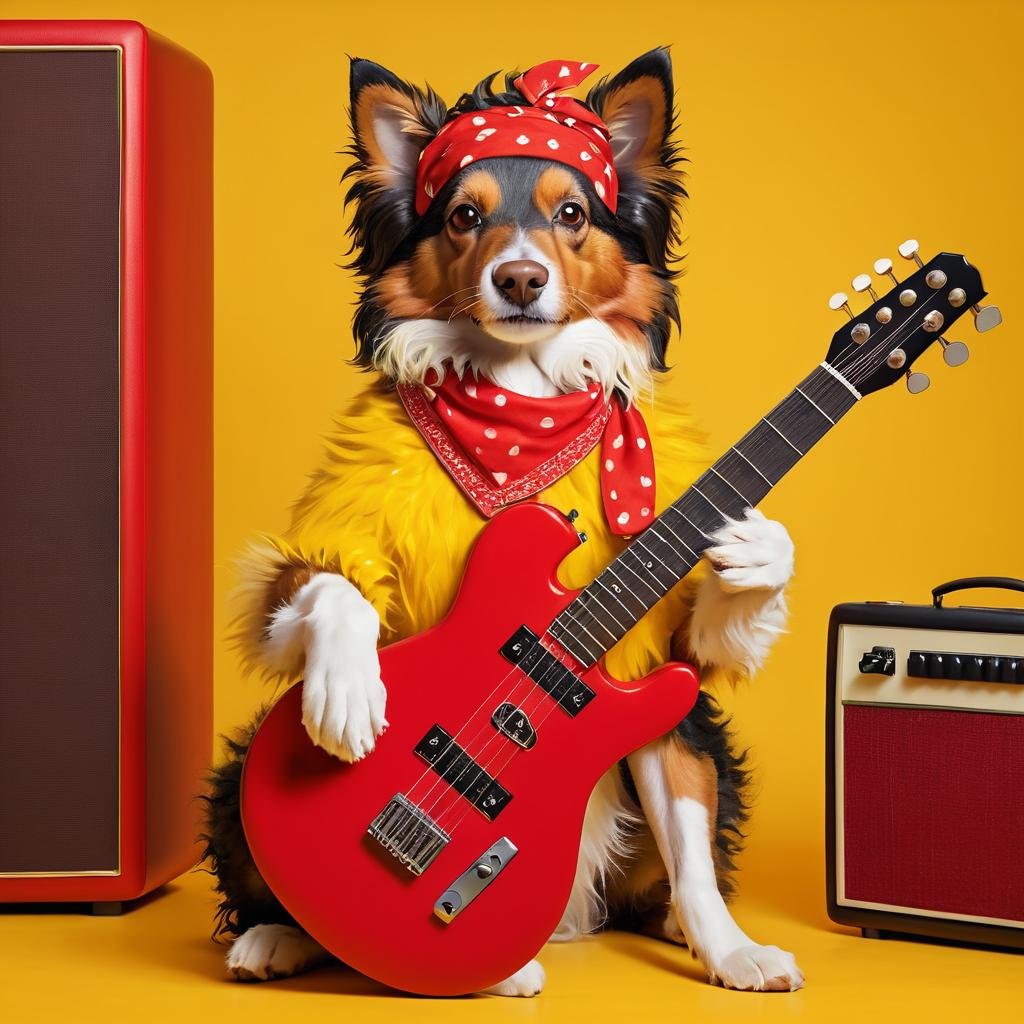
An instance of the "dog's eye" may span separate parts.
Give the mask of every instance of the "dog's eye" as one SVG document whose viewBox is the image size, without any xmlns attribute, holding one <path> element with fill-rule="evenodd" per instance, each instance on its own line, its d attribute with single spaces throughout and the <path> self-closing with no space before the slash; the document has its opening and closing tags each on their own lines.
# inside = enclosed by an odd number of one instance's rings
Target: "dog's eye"
<svg viewBox="0 0 1024 1024">
<path fill-rule="evenodd" d="M 585 216 L 582 206 L 578 203 L 574 202 L 566 202 L 560 208 L 556 216 L 556 222 L 564 226 L 572 228 L 577 228 L 584 222 Z"/>
<path fill-rule="evenodd" d="M 476 208 L 468 204 L 464 204 L 457 207 L 450 215 L 449 222 L 456 231 L 466 232 L 474 229 L 480 225 L 482 220 L 480 213 Z"/>
</svg>

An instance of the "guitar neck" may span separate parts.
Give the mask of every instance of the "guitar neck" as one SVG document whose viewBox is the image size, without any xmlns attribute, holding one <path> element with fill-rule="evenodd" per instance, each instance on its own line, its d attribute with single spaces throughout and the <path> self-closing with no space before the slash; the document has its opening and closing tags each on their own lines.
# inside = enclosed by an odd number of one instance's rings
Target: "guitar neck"
<svg viewBox="0 0 1024 1024">
<path fill-rule="evenodd" d="M 741 519 L 747 508 L 756 507 L 782 477 L 856 404 L 860 396 L 853 386 L 827 363 L 822 363 L 756 424 L 628 546 L 603 572 L 574 599 L 553 622 L 548 633 L 585 667 L 594 663 L 699 562 L 702 552 L 712 544 L 711 536 L 730 519 Z"/>
</svg>

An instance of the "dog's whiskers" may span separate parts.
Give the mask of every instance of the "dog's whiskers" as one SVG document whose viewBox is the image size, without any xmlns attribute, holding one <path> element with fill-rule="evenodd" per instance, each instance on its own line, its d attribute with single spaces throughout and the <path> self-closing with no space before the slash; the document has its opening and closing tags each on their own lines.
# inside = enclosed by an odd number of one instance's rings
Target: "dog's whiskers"
<svg viewBox="0 0 1024 1024">
<path fill-rule="evenodd" d="M 431 312 L 439 306 L 463 292 L 472 291 L 479 291 L 478 285 L 470 285 L 455 290 L 445 296 L 437 302 L 427 308 L 426 312 Z M 456 306 L 460 300 L 459 299 L 456 303 Z"/>
<path fill-rule="evenodd" d="M 468 296 L 461 299 L 456 303 L 448 319 L 449 324 L 457 316 L 466 313 L 475 306 L 479 304 L 483 297 L 482 293 L 478 288 L 474 295 Z"/>
</svg>

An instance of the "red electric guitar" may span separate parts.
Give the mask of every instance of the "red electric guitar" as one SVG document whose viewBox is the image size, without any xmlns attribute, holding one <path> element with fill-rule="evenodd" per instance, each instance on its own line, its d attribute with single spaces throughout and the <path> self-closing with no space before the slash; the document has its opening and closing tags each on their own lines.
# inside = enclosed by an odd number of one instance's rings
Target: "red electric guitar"
<svg viewBox="0 0 1024 1024">
<path fill-rule="evenodd" d="M 440 625 L 379 652 L 391 726 L 370 757 L 345 765 L 311 743 L 301 723 L 300 686 L 284 694 L 258 729 L 245 762 L 241 799 L 244 828 L 258 869 L 286 908 L 311 935 L 350 966 L 397 989 L 448 996 L 477 991 L 507 978 L 537 953 L 559 923 L 573 883 L 585 806 L 599 777 L 628 753 L 674 727 L 693 707 L 699 683 L 692 667 L 671 663 L 635 683 L 621 683 L 604 672 L 599 658 L 697 563 L 713 532 L 759 500 L 863 396 L 906 377 L 912 393 L 927 387 L 927 377 L 908 368 L 937 339 L 952 366 L 966 359 L 966 346 L 941 337 L 945 328 L 972 308 L 980 331 L 1001 322 L 997 308 L 977 305 L 986 294 L 978 272 L 961 256 L 943 252 L 924 266 L 912 242 L 899 248 L 919 268 L 900 284 L 887 260 L 874 267 L 895 285 L 878 299 L 866 274 L 854 282 L 855 290 L 871 292 L 872 304 L 836 332 L 825 360 L 644 531 L 583 591 L 569 592 L 557 581 L 558 564 L 582 539 L 567 516 L 536 502 L 514 506 L 485 528 L 472 551 L 456 602 Z M 844 295 L 836 295 L 832 307 L 850 312 Z"/>
</svg>

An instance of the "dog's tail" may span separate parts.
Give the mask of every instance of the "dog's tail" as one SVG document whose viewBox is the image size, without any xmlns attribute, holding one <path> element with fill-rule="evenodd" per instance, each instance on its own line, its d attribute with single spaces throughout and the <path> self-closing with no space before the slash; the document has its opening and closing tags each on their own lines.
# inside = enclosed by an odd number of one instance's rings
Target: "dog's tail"
<svg viewBox="0 0 1024 1024">
<path fill-rule="evenodd" d="M 225 758 L 212 768 L 207 778 L 208 792 L 200 797 L 205 802 L 204 829 L 199 838 L 204 845 L 203 862 L 207 871 L 215 877 L 219 900 L 213 936 L 215 940 L 230 935 L 237 936 L 257 924 L 295 924 L 262 878 L 253 860 L 242 826 L 240 814 L 240 788 L 243 762 L 256 729 L 267 713 L 267 708 L 262 708 L 251 723 L 233 736 L 223 736 Z"/>
</svg>

